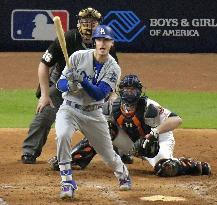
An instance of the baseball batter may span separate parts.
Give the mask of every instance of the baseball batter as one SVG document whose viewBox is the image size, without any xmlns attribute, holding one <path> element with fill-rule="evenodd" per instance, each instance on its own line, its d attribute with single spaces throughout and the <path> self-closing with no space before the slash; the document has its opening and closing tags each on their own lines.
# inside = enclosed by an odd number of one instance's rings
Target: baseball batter
<svg viewBox="0 0 217 205">
<path fill-rule="evenodd" d="M 40 85 L 38 90 L 36 94 L 39 99 L 37 109 L 37 113 L 34 117 L 29 129 L 28 134 L 24 141 L 22 146 L 23 150 L 22 154 L 21 159 L 24 164 L 32 164 L 36 163 L 36 159 L 41 155 L 43 148 L 47 140 L 47 137 L 50 131 L 51 127 L 55 120 L 57 112 L 59 108 L 63 101 L 61 94 L 56 88 L 56 82 L 60 77 L 63 70 L 65 66 L 65 62 L 60 45 L 58 39 L 55 39 L 43 55 L 40 63 L 38 69 L 39 79 Z M 102 19 L 101 13 L 94 8 L 88 7 L 78 12 L 77 19 L 77 28 L 70 30 L 65 33 L 65 36 L 68 54 L 70 55 L 78 50 L 87 49 L 93 48 L 92 36 L 92 32 L 100 23 Z M 116 52 L 113 46 L 109 53 L 117 60 Z"/>
<path fill-rule="evenodd" d="M 111 28 L 104 25 L 99 25 L 93 33 L 93 38 L 96 48 L 94 49 L 77 51 L 70 56 L 71 68 L 65 68 L 60 79 L 57 83 L 57 88 L 63 92 L 63 97 L 64 101 L 57 113 L 55 128 L 56 130 L 57 154 L 62 182 L 62 189 L 60 194 L 60 198 L 72 198 L 77 187 L 75 182 L 72 177 L 71 162 L 71 137 L 75 132 L 76 130 L 80 130 L 87 138 L 98 154 L 100 154 L 105 162 L 114 170 L 115 175 L 118 179 L 120 183 L 120 190 L 127 190 L 131 188 L 131 182 L 129 176 L 128 170 L 121 160 L 120 156 L 114 151 L 106 119 L 102 112 L 102 104 L 104 103 L 104 99 L 110 92 L 114 91 L 121 73 L 120 67 L 114 59 L 109 53 L 109 51 L 113 44 L 113 34 Z"/>
</svg>

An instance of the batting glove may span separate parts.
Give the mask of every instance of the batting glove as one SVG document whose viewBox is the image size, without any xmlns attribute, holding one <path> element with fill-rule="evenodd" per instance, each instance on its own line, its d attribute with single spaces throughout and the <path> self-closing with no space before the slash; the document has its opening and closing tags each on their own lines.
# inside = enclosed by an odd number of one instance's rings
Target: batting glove
<svg viewBox="0 0 217 205">
<path fill-rule="evenodd" d="M 74 82 L 78 82 L 81 83 L 86 75 L 85 74 L 84 72 L 79 73 L 74 69 L 72 70 L 73 80 Z"/>
<path fill-rule="evenodd" d="M 76 83 L 78 82 L 79 83 L 83 81 L 83 79 L 85 76 L 83 72 L 79 73 L 74 69 L 67 69 L 67 70 L 63 72 L 63 74 L 66 78 L 67 80 L 71 82 Z"/>
</svg>

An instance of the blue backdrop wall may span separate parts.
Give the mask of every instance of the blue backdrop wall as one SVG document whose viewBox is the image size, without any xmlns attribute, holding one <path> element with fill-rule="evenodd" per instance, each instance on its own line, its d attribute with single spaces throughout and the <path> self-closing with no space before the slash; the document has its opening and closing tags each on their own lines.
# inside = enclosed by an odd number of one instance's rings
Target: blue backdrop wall
<svg viewBox="0 0 217 205">
<path fill-rule="evenodd" d="M 115 33 L 115 38 L 117 50 L 121 52 L 213 52 L 217 52 L 217 1 L 213 0 L 156 0 L 99 0 L 95 1 L 85 0 L 61 0 L 56 1 L 46 0 L 39 0 L 35 1 L 27 0 L 1 0 L 0 25 L 1 36 L 0 41 L 0 51 L 44 51 L 48 46 L 55 35 L 52 19 L 54 16 L 59 15 L 63 21 L 64 30 L 70 29 L 76 26 L 76 14 L 83 8 L 90 6 L 95 8 L 103 14 L 104 18 L 104 24 L 110 25 L 113 29 Z"/>
</svg>

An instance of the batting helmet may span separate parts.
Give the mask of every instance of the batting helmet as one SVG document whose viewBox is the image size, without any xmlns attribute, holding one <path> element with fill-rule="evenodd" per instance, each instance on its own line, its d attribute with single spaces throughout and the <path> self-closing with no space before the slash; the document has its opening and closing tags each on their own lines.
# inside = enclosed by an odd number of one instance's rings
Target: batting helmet
<svg viewBox="0 0 217 205">
<path fill-rule="evenodd" d="M 114 35 L 112 29 L 108 26 L 104 25 L 100 25 L 98 26 L 97 26 L 94 32 L 93 33 L 93 34 L 92 38 L 94 39 L 99 38 L 103 38 L 107 39 L 114 40 Z"/>
<path fill-rule="evenodd" d="M 142 91 L 142 87 L 143 87 L 141 82 L 136 75 L 129 74 L 131 75 L 126 75 L 120 82 L 119 87 L 119 91 L 121 99 L 121 101 L 125 104 L 129 106 L 131 105 L 135 105 L 139 99 L 141 95 Z M 128 88 L 132 88 L 132 90 L 126 89 Z"/>
</svg>

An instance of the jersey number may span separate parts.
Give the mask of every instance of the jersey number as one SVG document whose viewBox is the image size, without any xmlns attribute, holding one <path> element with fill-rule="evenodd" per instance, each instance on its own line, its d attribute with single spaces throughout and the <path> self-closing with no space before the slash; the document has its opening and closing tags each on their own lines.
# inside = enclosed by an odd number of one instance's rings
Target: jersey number
<svg viewBox="0 0 217 205">
<path fill-rule="evenodd" d="M 49 63 L 51 61 L 52 57 L 52 56 L 48 51 L 48 49 L 43 55 L 42 57 L 45 61 Z"/>
</svg>

